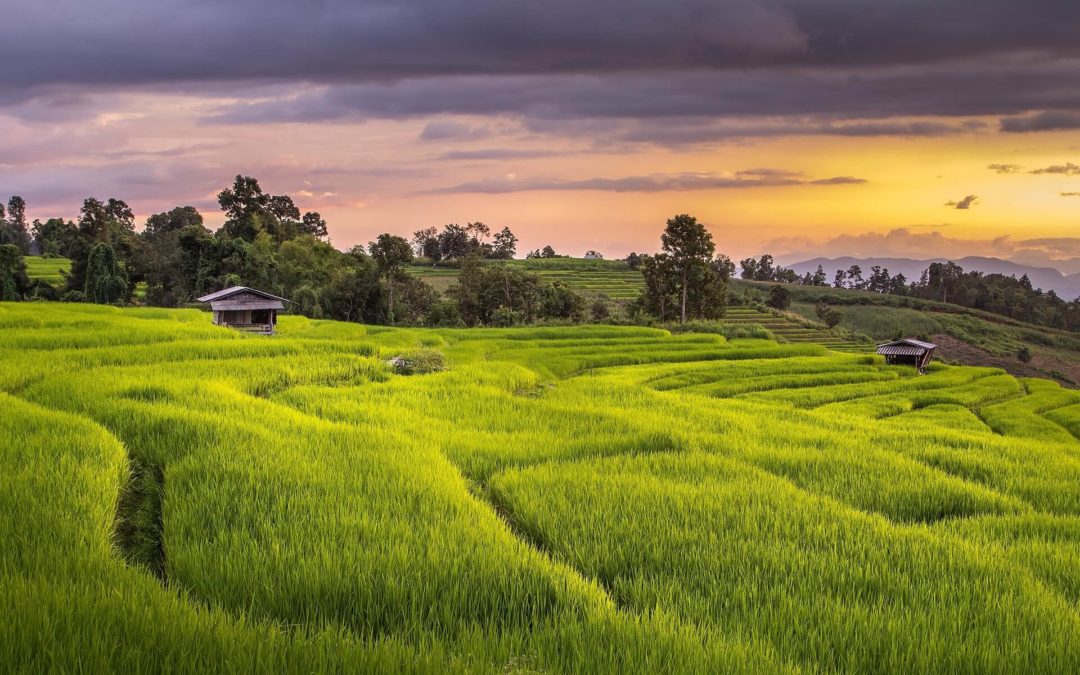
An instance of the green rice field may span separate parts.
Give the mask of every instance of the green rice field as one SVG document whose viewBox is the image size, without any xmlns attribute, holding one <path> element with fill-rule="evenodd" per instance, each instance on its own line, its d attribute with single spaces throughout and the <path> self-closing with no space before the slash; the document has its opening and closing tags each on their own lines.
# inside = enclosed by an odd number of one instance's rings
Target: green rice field
<svg viewBox="0 0 1080 675">
<path fill-rule="evenodd" d="M 250 335 L 212 326 L 207 312 L 51 303 L 0 304 L 0 672 L 861 673 L 1080 673 L 1080 394 L 1045 380 L 1018 379 L 992 368 L 933 365 L 925 376 L 814 334 L 779 342 L 636 327 L 594 326 L 498 329 L 400 329 L 282 317 L 276 337 Z M 396 375 L 388 360 L 420 348 L 440 350 L 449 368 L 428 374 Z"/>
<path fill-rule="evenodd" d="M 631 270 L 620 261 L 554 258 L 550 259 L 507 260 L 507 264 L 524 269 L 548 282 L 561 281 L 577 292 L 590 297 L 606 297 L 615 301 L 632 300 L 638 297 L 644 288 L 643 278 L 639 271 Z M 455 268 L 414 265 L 408 271 L 441 291 L 456 282 L 459 270 Z"/>
<path fill-rule="evenodd" d="M 71 270 L 71 260 L 57 257 L 51 258 L 36 256 L 25 256 L 24 261 L 27 268 L 27 274 L 31 280 L 39 279 L 55 286 L 60 286 L 64 281 L 64 275 Z"/>
</svg>

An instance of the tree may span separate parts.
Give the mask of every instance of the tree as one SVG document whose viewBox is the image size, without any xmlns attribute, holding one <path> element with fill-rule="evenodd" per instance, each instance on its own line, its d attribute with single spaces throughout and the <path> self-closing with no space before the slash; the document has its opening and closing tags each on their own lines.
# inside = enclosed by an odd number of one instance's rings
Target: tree
<svg viewBox="0 0 1080 675">
<path fill-rule="evenodd" d="M 585 307 L 585 300 L 562 281 L 556 281 L 543 287 L 539 313 L 541 317 L 550 318 L 568 319 L 579 321 L 583 318 Z"/>
<path fill-rule="evenodd" d="M 185 206 L 149 216 L 142 232 L 138 235 L 141 245 L 136 249 L 134 257 L 134 280 L 144 280 L 147 285 L 147 303 L 159 306 L 175 306 L 192 298 L 183 278 L 184 268 L 181 261 L 183 250 L 180 244 L 180 233 L 187 228 L 198 228 L 209 236 L 209 231 L 203 227 L 203 218 L 194 207 Z"/>
<path fill-rule="evenodd" d="M 75 223 L 71 221 L 66 221 L 60 218 L 51 218 L 43 223 L 39 220 L 35 220 L 32 227 L 32 235 L 34 243 L 41 254 L 54 256 L 73 257 L 78 245 L 79 234 Z"/>
<path fill-rule="evenodd" d="M 415 256 L 427 258 L 433 262 L 438 262 L 442 256 L 437 228 L 431 227 L 414 232 L 412 243 Z"/>
<path fill-rule="evenodd" d="M 478 246 L 483 244 L 488 236 L 490 235 L 490 228 L 485 224 L 481 222 L 472 222 L 465 225 L 465 230 L 476 243 Z"/>
<path fill-rule="evenodd" d="M 671 256 L 672 262 L 681 280 L 681 308 L 680 321 L 685 324 L 690 276 L 693 270 L 709 263 L 715 248 L 711 236 L 702 224 L 698 223 L 697 219 L 686 214 L 680 214 L 668 220 L 665 230 L 661 237 L 663 251 Z"/>
<path fill-rule="evenodd" d="M 819 320 L 826 324 L 830 329 L 838 325 L 842 319 L 842 314 L 824 302 L 819 302 L 815 308 L 815 312 Z"/>
<path fill-rule="evenodd" d="M 0 301 L 14 301 L 22 299 L 29 289 L 30 285 L 22 250 L 14 244 L 2 244 L 0 248 Z"/>
<path fill-rule="evenodd" d="M 327 223 L 318 212 L 308 212 L 303 215 L 301 230 L 301 234 L 308 235 L 320 239 L 324 239 L 328 236 Z"/>
<path fill-rule="evenodd" d="M 98 243 L 91 249 L 86 266 L 86 280 L 84 290 L 85 297 L 88 302 L 103 304 L 115 304 L 124 300 L 127 292 L 127 276 L 122 268 L 118 265 L 113 247 L 106 243 Z"/>
<path fill-rule="evenodd" d="M 458 277 L 458 282 L 447 290 L 447 296 L 456 301 L 460 319 L 468 326 L 496 324 L 496 311 L 503 320 L 513 315 L 515 321 L 532 322 L 540 311 L 542 287 L 538 276 L 505 264 L 484 264 L 477 255 L 471 255 L 463 261 Z"/>
<path fill-rule="evenodd" d="M 834 288 L 841 289 L 845 287 L 846 274 L 842 269 L 837 269 L 834 278 L 834 282 L 833 284 Z"/>
<path fill-rule="evenodd" d="M 412 249 L 407 241 L 399 236 L 384 233 L 378 236 L 376 240 L 369 244 L 369 253 L 381 278 L 385 279 L 388 290 L 388 323 L 394 323 L 394 286 L 403 272 L 404 267 L 413 260 Z"/>
<path fill-rule="evenodd" d="M 747 258 L 740 261 L 741 271 L 740 277 L 745 280 L 751 280 L 755 279 L 757 272 L 757 260 L 753 258 Z"/>
<path fill-rule="evenodd" d="M 771 287 L 769 298 L 767 302 L 768 306 L 778 310 L 785 310 L 789 308 L 791 303 L 791 298 L 790 291 L 783 285 L 778 284 Z"/>
<path fill-rule="evenodd" d="M 712 264 L 714 270 L 722 281 L 725 283 L 733 277 L 736 269 L 735 264 L 727 255 L 721 253 L 717 255 Z"/>
<path fill-rule="evenodd" d="M 645 289 L 642 297 L 644 309 L 655 316 L 661 321 L 667 321 L 669 311 L 678 305 L 678 271 L 672 256 L 663 253 L 653 256 L 642 256 L 641 269 L 644 281 Z"/>
<path fill-rule="evenodd" d="M 443 259 L 462 260 L 472 253 L 471 238 L 466 228 L 455 224 L 448 224 L 438 236 L 440 254 Z"/>
<path fill-rule="evenodd" d="M 516 253 L 517 238 L 508 227 L 505 227 L 494 236 L 493 245 L 493 257 L 500 259 L 512 259 Z"/>
<path fill-rule="evenodd" d="M 846 273 L 849 288 L 860 290 L 864 289 L 865 285 L 862 275 L 861 267 L 857 264 L 853 264 L 849 268 Z"/>
<path fill-rule="evenodd" d="M 21 196 L 13 196 L 8 200 L 6 223 L 6 227 L 0 228 L 6 230 L 6 237 L 0 237 L 0 243 L 6 243 L 2 240 L 6 238 L 8 243 L 15 245 L 25 254 L 30 253 L 31 238 L 28 229 L 26 218 L 26 204 Z M 2 206 L 0 206 L 0 226 L 5 220 L 2 211 Z"/>
<path fill-rule="evenodd" d="M 775 277 L 775 273 L 773 257 L 769 254 L 763 254 L 757 262 L 754 279 L 760 281 L 772 281 Z"/>
<path fill-rule="evenodd" d="M 242 239 L 246 241 L 253 241 L 258 232 L 266 229 L 266 222 L 270 216 L 270 195 L 265 194 L 256 179 L 252 177 L 237 175 L 232 186 L 221 191 L 218 196 L 219 207 L 226 213 L 226 219 L 221 231 L 224 236 Z"/>
<path fill-rule="evenodd" d="M 945 263 L 931 263 L 927 270 L 927 284 L 928 288 L 940 295 L 941 302 L 948 302 L 949 296 L 959 285 L 963 275 L 963 268 L 951 261 Z"/>
<path fill-rule="evenodd" d="M 540 252 L 540 257 L 545 258 L 554 258 L 558 257 L 558 256 L 554 248 L 550 245 L 546 245 Z"/>
</svg>

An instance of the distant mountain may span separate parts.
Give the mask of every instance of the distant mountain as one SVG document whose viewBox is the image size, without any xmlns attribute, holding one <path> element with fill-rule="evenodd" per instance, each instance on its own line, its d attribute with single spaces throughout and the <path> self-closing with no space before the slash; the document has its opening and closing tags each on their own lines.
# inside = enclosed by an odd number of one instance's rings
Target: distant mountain
<svg viewBox="0 0 1080 675">
<path fill-rule="evenodd" d="M 1069 301 L 1080 296 L 1080 273 L 1066 276 L 1056 269 L 1048 267 L 1036 267 L 996 258 L 970 256 L 952 260 L 966 271 L 977 270 L 986 273 L 993 273 L 1018 277 L 1027 274 L 1033 286 L 1045 290 L 1053 290 L 1061 297 Z M 936 262 L 943 263 L 949 260 L 944 258 L 920 260 L 905 258 L 867 258 L 841 257 L 837 258 L 816 258 L 787 265 L 801 276 L 808 272 L 813 273 L 820 264 L 831 281 L 837 269 L 847 269 L 855 263 L 862 268 L 864 277 L 868 277 L 870 268 L 875 265 L 887 268 L 892 275 L 902 272 L 909 281 L 917 280 L 930 264 Z"/>
<path fill-rule="evenodd" d="M 1054 259 L 1040 252 L 1027 250 L 1022 250 L 1012 255 L 1007 259 L 1019 264 L 1042 268 L 1047 267 L 1057 269 L 1067 276 L 1074 276 L 1080 273 L 1080 257 L 1075 257 L 1063 259 Z"/>
</svg>

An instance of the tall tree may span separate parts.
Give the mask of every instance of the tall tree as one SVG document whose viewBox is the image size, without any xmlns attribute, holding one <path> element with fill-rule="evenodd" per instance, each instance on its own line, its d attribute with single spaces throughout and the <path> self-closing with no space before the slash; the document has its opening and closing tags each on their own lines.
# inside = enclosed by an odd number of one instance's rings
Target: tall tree
<svg viewBox="0 0 1080 675">
<path fill-rule="evenodd" d="M 30 251 L 31 238 L 28 229 L 26 217 L 26 202 L 21 196 L 11 196 L 8 202 L 6 219 L 10 242 L 21 249 L 27 255 Z M 0 221 L 5 220 L 0 213 Z"/>
<path fill-rule="evenodd" d="M 454 224 L 448 224 L 438 236 L 440 255 L 442 259 L 462 260 L 472 253 L 471 239 L 467 228 Z"/>
<path fill-rule="evenodd" d="M 406 265 L 412 261 L 413 253 L 408 241 L 399 236 L 384 233 L 378 236 L 375 241 L 369 244 L 369 252 L 380 276 L 386 281 L 388 292 L 388 315 L 389 323 L 394 323 L 394 288 Z"/>
<path fill-rule="evenodd" d="M 169 211 L 151 215 L 139 237 L 141 245 L 137 248 L 133 261 L 133 279 L 147 282 L 147 303 L 159 306 L 175 306 L 192 298 L 189 293 L 191 286 L 185 283 L 183 259 L 184 250 L 180 242 L 181 233 L 189 228 L 200 230 L 208 237 L 209 231 L 204 228 L 202 215 L 192 206 L 175 207 Z"/>
<path fill-rule="evenodd" d="M 123 270 L 118 264 L 112 247 L 106 243 L 98 243 L 91 249 L 87 262 L 86 271 L 85 296 L 87 301 L 100 304 L 115 304 L 120 302 L 125 298 L 127 290 L 127 277 Z"/>
<path fill-rule="evenodd" d="M 685 324 L 690 275 L 694 270 L 707 265 L 711 259 L 715 248 L 711 235 L 697 219 L 687 214 L 680 214 L 668 220 L 667 225 L 661 239 L 663 251 L 669 255 L 681 279 L 681 306 L 680 321 Z"/>
<path fill-rule="evenodd" d="M 500 259 L 512 259 L 516 253 L 517 238 L 508 227 L 504 227 L 499 232 L 495 234 L 493 241 L 493 256 Z"/>
<path fill-rule="evenodd" d="M 21 299 L 30 287 L 22 251 L 13 244 L 2 244 L 0 248 L 0 301 L 13 301 Z"/>
</svg>

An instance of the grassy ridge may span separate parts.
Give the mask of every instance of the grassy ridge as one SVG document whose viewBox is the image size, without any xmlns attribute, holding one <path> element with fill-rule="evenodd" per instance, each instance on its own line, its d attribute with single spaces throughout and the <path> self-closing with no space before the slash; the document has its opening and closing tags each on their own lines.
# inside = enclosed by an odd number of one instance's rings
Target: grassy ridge
<svg viewBox="0 0 1080 675">
<path fill-rule="evenodd" d="M 893 672 L 1065 672 L 1080 669 L 1080 563 L 1080 440 L 1080 395 L 1044 381 L 1020 381 L 993 369 L 935 366 L 926 377 L 872 355 L 834 352 L 811 342 L 783 344 L 629 327 L 438 330 L 378 328 L 284 316 L 274 339 L 212 327 L 205 312 L 59 305 L 0 304 L 0 401 L 11 414 L 0 415 L 0 550 L 0 665 L 4 670 L 179 671 L 760 672 L 796 671 Z M 444 351 L 451 369 L 430 375 L 394 376 L 385 360 L 421 345 Z"/>
</svg>

